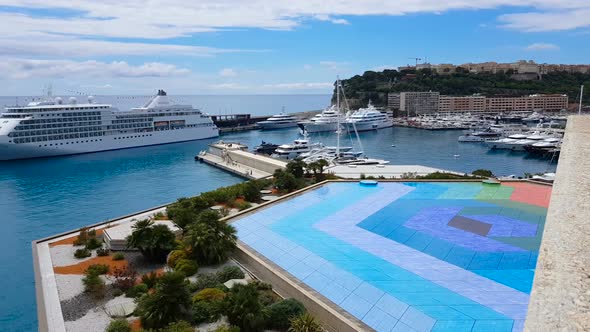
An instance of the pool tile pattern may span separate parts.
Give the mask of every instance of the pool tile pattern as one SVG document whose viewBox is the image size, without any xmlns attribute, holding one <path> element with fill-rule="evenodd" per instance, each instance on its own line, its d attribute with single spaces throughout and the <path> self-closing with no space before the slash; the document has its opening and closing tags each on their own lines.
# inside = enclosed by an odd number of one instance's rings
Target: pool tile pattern
<svg viewBox="0 0 590 332">
<path fill-rule="evenodd" d="M 547 187 L 524 183 L 515 186 L 474 183 L 380 183 L 375 187 L 363 187 L 356 183 L 331 183 L 234 220 L 240 240 L 343 309 L 377 331 L 522 331 L 546 212 Z M 536 199 L 524 199 L 522 194 L 528 192 Z"/>
</svg>

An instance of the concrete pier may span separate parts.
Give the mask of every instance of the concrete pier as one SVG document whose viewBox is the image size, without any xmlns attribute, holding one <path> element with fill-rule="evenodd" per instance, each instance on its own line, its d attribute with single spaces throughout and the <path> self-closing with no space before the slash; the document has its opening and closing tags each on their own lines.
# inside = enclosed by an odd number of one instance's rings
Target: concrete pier
<svg viewBox="0 0 590 332">
<path fill-rule="evenodd" d="M 266 156 L 260 155 L 247 151 L 247 146 L 238 143 L 220 142 L 209 145 L 209 150 L 201 152 L 196 158 L 201 161 L 235 174 L 250 179 L 259 179 L 269 177 L 278 169 L 284 169 L 287 163 L 283 161 L 277 160 Z"/>
</svg>

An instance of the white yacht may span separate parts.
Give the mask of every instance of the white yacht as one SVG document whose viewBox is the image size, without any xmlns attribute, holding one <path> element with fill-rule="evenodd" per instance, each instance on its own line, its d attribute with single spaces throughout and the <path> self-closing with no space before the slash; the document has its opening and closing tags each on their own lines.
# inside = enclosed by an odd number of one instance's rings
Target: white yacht
<svg viewBox="0 0 590 332">
<path fill-rule="evenodd" d="M 323 111 L 312 118 L 308 120 L 300 122 L 298 124 L 302 131 L 309 133 L 322 132 L 337 132 L 340 126 L 340 123 L 344 122 L 344 118 L 339 114 L 335 105 L 333 105 Z"/>
<path fill-rule="evenodd" d="M 261 129 L 265 130 L 278 129 L 296 127 L 298 119 L 292 115 L 281 113 L 273 116 L 264 121 L 257 122 L 257 124 Z"/>
<path fill-rule="evenodd" d="M 496 140 L 502 135 L 498 132 L 494 131 L 490 129 L 484 131 L 468 133 L 459 137 L 458 140 L 460 142 L 482 142 L 494 140 Z"/>
<path fill-rule="evenodd" d="M 177 105 L 170 101 L 165 91 L 161 90 L 144 106 L 126 111 L 120 111 L 110 105 L 96 103 L 91 95 L 86 103 L 79 103 L 73 96 L 65 102 L 60 97 L 52 98 L 50 93 L 46 101 L 32 102 L 25 106 L 8 107 L 0 116 L 0 160 L 7 160 L 76 154 L 137 147 L 203 139 L 218 136 L 218 129 L 209 116 L 189 105 Z"/>
<path fill-rule="evenodd" d="M 517 140 L 516 141 L 507 143 L 507 148 L 514 151 L 524 151 L 526 146 L 541 142 L 542 141 L 550 137 L 548 136 L 538 134 L 534 134 L 528 136 L 523 139 Z"/>
<path fill-rule="evenodd" d="M 393 126 L 393 118 L 387 114 L 379 111 L 370 103 L 367 108 L 362 108 L 354 112 L 346 118 L 344 125 L 348 131 L 363 131 L 374 130 Z"/>
<path fill-rule="evenodd" d="M 509 144 L 517 141 L 520 140 L 526 139 L 527 135 L 525 134 L 515 134 L 509 136 L 505 138 L 500 139 L 491 141 L 487 141 L 486 144 L 490 149 L 510 149 Z"/>
<path fill-rule="evenodd" d="M 275 150 L 271 157 L 280 159 L 291 160 L 295 159 L 304 153 L 309 152 L 313 149 L 316 148 L 322 147 L 321 143 L 310 143 L 310 142 L 306 135 L 303 139 L 297 139 L 291 144 L 283 144 L 278 146 Z"/>
</svg>

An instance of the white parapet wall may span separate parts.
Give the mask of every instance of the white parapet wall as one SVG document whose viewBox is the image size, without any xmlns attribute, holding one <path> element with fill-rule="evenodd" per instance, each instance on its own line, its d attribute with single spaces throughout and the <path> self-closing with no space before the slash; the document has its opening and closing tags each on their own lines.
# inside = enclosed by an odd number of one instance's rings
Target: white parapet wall
<svg viewBox="0 0 590 332">
<path fill-rule="evenodd" d="M 590 155 L 590 116 L 572 116 L 568 118 L 565 137 L 561 149 L 561 153 L 554 183 L 532 289 L 525 327 L 525 331 L 590 331 Z"/>
</svg>

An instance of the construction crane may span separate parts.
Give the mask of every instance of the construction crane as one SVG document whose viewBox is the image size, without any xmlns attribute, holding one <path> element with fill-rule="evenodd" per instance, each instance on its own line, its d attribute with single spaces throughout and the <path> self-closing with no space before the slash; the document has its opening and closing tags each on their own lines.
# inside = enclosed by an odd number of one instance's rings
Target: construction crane
<svg viewBox="0 0 590 332">
<path fill-rule="evenodd" d="M 422 60 L 422 58 L 416 57 L 408 57 L 408 59 L 414 59 L 415 61 L 415 65 L 417 68 L 418 61 Z"/>
</svg>

